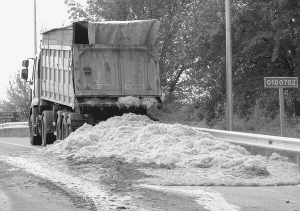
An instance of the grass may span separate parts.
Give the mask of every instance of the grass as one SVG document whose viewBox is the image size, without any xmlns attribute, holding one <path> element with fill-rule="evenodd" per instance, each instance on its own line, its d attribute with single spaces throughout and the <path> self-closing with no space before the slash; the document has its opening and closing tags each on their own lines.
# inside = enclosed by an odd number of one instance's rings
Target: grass
<svg viewBox="0 0 300 211">
<path fill-rule="evenodd" d="M 281 132 L 280 121 L 279 115 L 272 119 L 267 118 L 263 116 L 263 111 L 256 109 L 252 116 L 247 119 L 243 119 L 236 116 L 233 117 L 233 131 L 244 132 L 249 133 L 269 135 L 277 136 L 281 136 Z M 205 122 L 204 120 L 198 122 L 195 117 L 194 119 L 192 114 L 196 111 L 192 108 L 187 106 L 183 106 L 176 104 L 172 104 L 172 105 L 162 109 L 163 110 L 151 110 L 150 112 L 155 116 L 163 123 L 172 124 L 176 123 L 204 128 L 211 128 Z M 284 123 L 283 134 L 284 137 L 300 138 L 300 117 L 292 117 L 288 119 L 285 119 Z M 226 119 L 222 119 L 217 122 L 213 127 L 215 129 L 226 130 Z"/>
<path fill-rule="evenodd" d="M 270 120 L 262 118 L 253 117 L 247 120 L 242 119 L 234 116 L 233 121 L 233 130 L 235 131 L 251 133 L 268 135 L 277 136 L 281 136 L 281 130 L 280 121 L 279 117 L 274 118 L 276 119 Z M 294 123 L 299 121 L 294 119 L 292 120 L 293 121 L 285 119 L 283 127 L 284 126 L 282 131 L 284 137 L 299 138 L 300 138 L 300 123 Z M 213 128 L 218 129 L 226 130 L 226 121 L 222 121 Z"/>
</svg>

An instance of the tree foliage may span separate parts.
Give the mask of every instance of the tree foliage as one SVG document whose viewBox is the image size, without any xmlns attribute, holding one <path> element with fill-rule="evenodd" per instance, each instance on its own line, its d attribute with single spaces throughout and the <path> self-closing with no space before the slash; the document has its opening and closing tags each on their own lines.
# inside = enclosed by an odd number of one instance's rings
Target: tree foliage
<svg viewBox="0 0 300 211">
<path fill-rule="evenodd" d="M 236 95 L 236 99 L 240 102 L 236 103 L 237 109 L 243 115 L 248 114 L 257 102 L 262 107 L 268 108 L 271 104 L 272 109 L 267 113 L 274 116 L 278 106 L 278 97 L 277 90 L 267 90 L 263 88 L 263 78 L 267 76 L 287 76 L 299 77 L 299 41 L 299 29 L 300 31 L 299 19 L 300 11 L 299 13 L 300 2 L 292 0 L 255 1 L 254 0 L 245 2 L 245 8 L 238 14 L 238 18 L 234 23 L 235 57 L 234 65 L 235 75 L 235 89 L 239 91 L 239 95 Z M 286 97 L 286 112 L 291 116 L 295 111 L 295 102 L 300 101 L 298 89 L 287 89 L 285 93 Z"/>
<path fill-rule="evenodd" d="M 7 88 L 6 95 L 6 99 L 0 101 L 0 109 L 1 111 L 12 112 L 12 111 L 20 113 L 20 117 L 23 121 L 24 120 L 28 118 L 28 113 L 30 109 L 30 93 L 31 91 L 29 86 L 26 82 L 22 81 L 19 73 L 18 73 L 14 75 L 14 78 L 9 81 L 9 87 Z"/>
<path fill-rule="evenodd" d="M 205 118 L 209 123 L 213 123 L 225 115 L 226 101 L 226 77 L 225 16 L 224 1 L 214 0 L 119 0 L 89 0 L 86 8 L 80 7 L 72 0 L 66 0 L 66 4 L 70 6 L 70 15 L 75 18 L 85 17 L 95 21 L 112 20 L 157 19 L 161 21 L 158 42 L 160 52 L 159 61 L 162 80 L 162 84 L 168 91 L 170 101 L 179 99 L 194 106 L 198 111 L 197 119 Z M 231 4 L 232 24 L 232 36 L 234 111 L 239 116 L 246 118 L 252 114 L 255 107 L 263 109 L 267 117 L 274 118 L 278 112 L 278 89 L 264 89 L 263 84 L 264 77 L 271 76 L 288 76 L 299 77 L 300 49 L 300 1 L 296 0 L 232 0 Z M 285 108 L 288 115 L 299 115 L 300 94 L 298 89 L 285 89 Z"/>
</svg>

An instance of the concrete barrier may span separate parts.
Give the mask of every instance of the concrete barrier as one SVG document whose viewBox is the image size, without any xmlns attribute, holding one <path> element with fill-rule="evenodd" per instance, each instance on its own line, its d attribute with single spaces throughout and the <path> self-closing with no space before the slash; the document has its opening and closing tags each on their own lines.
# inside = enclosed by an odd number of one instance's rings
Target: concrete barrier
<svg viewBox="0 0 300 211">
<path fill-rule="evenodd" d="M 28 123 L 22 122 L 18 122 L 20 123 L 11 123 L 1 124 L 0 127 L 0 137 L 29 137 L 29 130 Z"/>
</svg>

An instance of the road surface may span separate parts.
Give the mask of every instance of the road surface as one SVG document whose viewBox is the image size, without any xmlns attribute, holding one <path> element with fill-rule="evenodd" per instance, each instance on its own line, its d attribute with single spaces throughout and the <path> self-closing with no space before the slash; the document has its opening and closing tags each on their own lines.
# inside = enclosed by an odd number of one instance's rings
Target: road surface
<svg viewBox="0 0 300 211">
<path fill-rule="evenodd" d="M 66 190 L 48 181 L 27 173 L 4 162 L 0 162 L 0 211 L 67 211 L 75 211 L 96 210 L 91 202 L 87 201 L 70 190 Z M 41 146 L 31 146 L 28 138 L 0 138 L 0 156 L 12 156 L 19 153 L 24 153 L 41 148 Z"/>
<path fill-rule="evenodd" d="M 29 151 L 34 150 L 41 148 L 41 146 L 34 146 L 30 145 L 29 138 L 20 138 L 4 137 L 0 137 L 0 156 L 12 154 L 16 153 Z"/>
<path fill-rule="evenodd" d="M 141 187 L 133 190 L 141 196 L 133 200 L 147 210 L 170 210 L 179 211 L 183 210 L 190 211 L 198 210 L 225 211 L 233 211 L 237 210 L 246 211 L 272 211 L 300 211 L 300 186 L 254 187 L 199 187 L 195 186 L 191 187 L 165 187 L 161 186 Z M 51 211 L 62 210 L 66 211 L 89 210 L 97 210 L 93 203 L 84 199 L 71 190 L 70 191 L 48 181 L 27 173 L 4 162 L 0 162 L 0 211 L 26 211 L 30 210 L 35 211 Z M 0 156 L 14 156 L 14 154 L 23 153 L 41 148 L 41 146 L 30 146 L 28 138 L 0 138 Z"/>
</svg>

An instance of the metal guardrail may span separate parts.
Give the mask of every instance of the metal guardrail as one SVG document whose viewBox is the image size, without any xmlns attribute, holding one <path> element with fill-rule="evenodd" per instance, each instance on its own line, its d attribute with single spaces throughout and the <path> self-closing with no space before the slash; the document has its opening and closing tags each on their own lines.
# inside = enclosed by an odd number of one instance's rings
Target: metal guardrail
<svg viewBox="0 0 300 211">
<path fill-rule="evenodd" d="M 300 139 L 284 137 L 273 136 L 257 134 L 246 133 L 229 131 L 211 129 L 203 128 L 194 128 L 196 129 L 200 129 L 201 131 L 209 133 L 216 138 L 225 141 L 232 143 L 257 147 L 266 149 L 266 156 L 269 156 L 269 149 L 272 149 L 285 151 L 292 152 L 296 153 L 297 157 L 297 163 L 300 170 Z"/>
<path fill-rule="evenodd" d="M 28 126 L 28 122 L 8 122 L 10 123 L 6 123 L 0 124 L 0 130 L 2 128 L 16 126 Z"/>
<path fill-rule="evenodd" d="M 285 151 L 292 152 L 296 153 L 297 157 L 297 163 L 300 170 L 300 139 L 284 137 L 266 135 L 247 133 L 228 131 L 212 129 L 204 128 L 199 128 L 195 127 L 193 128 L 201 131 L 209 133 L 217 139 L 218 139 L 232 143 L 251 146 L 262 148 L 266 149 L 266 156 L 269 156 L 269 149 L 280 150 Z M 0 137 L 5 129 L 11 131 L 12 134 L 12 128 L 19 129 L 28 129 L 28 122 L 15 122 L 9 123 L 0 124 Z"/>
</svg>

